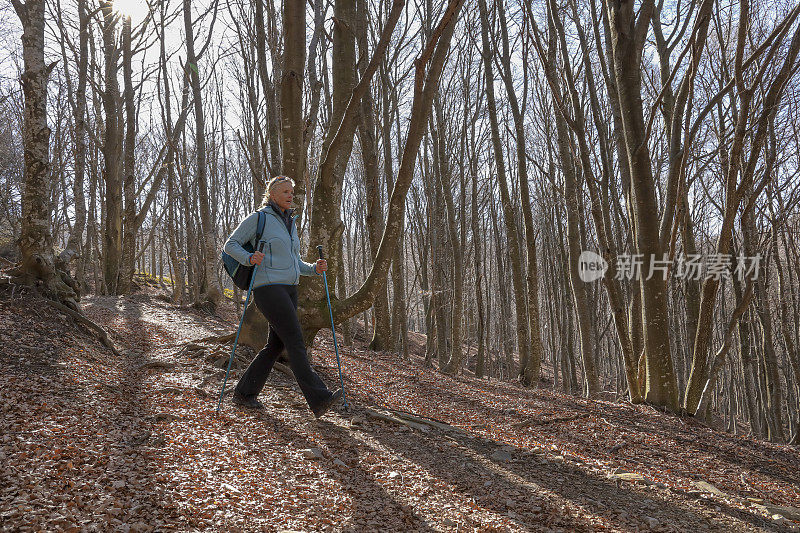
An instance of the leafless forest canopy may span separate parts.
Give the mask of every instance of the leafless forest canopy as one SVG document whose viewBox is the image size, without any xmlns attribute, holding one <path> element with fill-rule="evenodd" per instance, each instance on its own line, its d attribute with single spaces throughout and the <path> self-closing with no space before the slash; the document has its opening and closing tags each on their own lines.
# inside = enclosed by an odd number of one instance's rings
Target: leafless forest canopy
<svg viewBox="0 0 800 533">
<path fill-rule="evenodd" d="M 701 417 L 735 432 L 796 444 L 800 438 L 800 190 L 798 91 L 800 7 L 793 2 L 694 0 L 448 0 L 179 0 L 149 2 L 79 0 L 4 0 L 0 7 L 0 240 L 5 283 L 39 284 L 49 296 L 72 306 L 85 293 L 128 294 L 142 275 L 154 276 L 171 289 L 173 302 L 213 309 L 226 300 L 243 301 L 220 268 L 219 249 L 240 220 L 260 204 L 267 178 L 284 173 L 296 180 L 296 210 L 306 260 L 314 260 L 318 243 L 327 250 L 335 318 L 347 343 L 357 322 L 365 324 L 374 348 L 408 357 L 407 331 L 427 333 L 426 362 L 437 370 L 558 388 L 577 395 L 626 399 Z M 308 278 L 301 282 L 301 317 L 309 339 L 327 323 L 322 281 Z M 587 282 L 587 250 L 606 275 Z M 254 319 L 245 326 L 256 341 L 263 327 Z"/>
</svg>

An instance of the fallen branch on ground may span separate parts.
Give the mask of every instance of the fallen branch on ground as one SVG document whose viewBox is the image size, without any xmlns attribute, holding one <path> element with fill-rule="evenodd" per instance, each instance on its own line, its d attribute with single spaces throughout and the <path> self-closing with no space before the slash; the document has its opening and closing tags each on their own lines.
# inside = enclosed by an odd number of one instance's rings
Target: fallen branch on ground
<svg viewBox="0 0 800 533">
<path fill-rule="evenodd" d="M 390 412 L 400 418 L 417 423 L 428 425 L 446 431 L 461 431 L 460 429 L 444 422 L 427 417 L 422 417 L 414 414 L 399 410 L 390 410 Z"/>
<path fill-rule="evenodd" d="M 364 410 L 368 416 L 382 420 L 410 427 L 426 433 L 431 430 L 429 425 L 409 420 L 405 420 L 382 412 L 365 407 Z"/>
</svg>

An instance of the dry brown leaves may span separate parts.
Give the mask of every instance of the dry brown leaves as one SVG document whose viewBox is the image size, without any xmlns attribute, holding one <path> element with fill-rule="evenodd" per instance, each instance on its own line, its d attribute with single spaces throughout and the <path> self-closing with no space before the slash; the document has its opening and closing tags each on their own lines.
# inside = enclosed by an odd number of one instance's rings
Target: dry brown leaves
<svg viewBox="0 0 800 533">
<path fill-rule="evenodd" d="M 124 298 L 92 297 L 83 302 L 86 315 L 108 328 L 125 357 L 117 359 L 69 319 L 32 298 L 0 299 L 0 361 L 5 367 L 0 376 L 0 529 L 83 531 L 221 530 L 228 531 L 419 531 L 764 530 L 793 527 L 791 522 L 774 519 L 751 499 L 800 507 L 800 455 L 797 450 L 712 431 L 646 407 L 570 397 L 546 390 L 530 390 L 514 384 L 447 376 L 421 366 L 418 356 L 404 362 L 396 354 L 368 352 L 358 345 L 341 351 L 350 408 L 315 422 L 291 379 L 273 372 L 260 398 L 268 408 L 258 413 L 234 408 L 226 398 L 221 415 L 214 413 L 222 377 L 203 358 L 190 358 L 180 348 L 189 341 L 231 330 L 237 317 L 227 308 L 223 319 L 172 306 L 147 294 Z M 434 425 L 408 426 L 369 416 L 364 407 L 404 411 L 448 423 L 453 431 Z M 311 355 L 329 386 L 339 381 L 329 334 L 322 333 Z M 704 480 L 719 489 L 716 495 L 697 483 Z"/>
</svg>

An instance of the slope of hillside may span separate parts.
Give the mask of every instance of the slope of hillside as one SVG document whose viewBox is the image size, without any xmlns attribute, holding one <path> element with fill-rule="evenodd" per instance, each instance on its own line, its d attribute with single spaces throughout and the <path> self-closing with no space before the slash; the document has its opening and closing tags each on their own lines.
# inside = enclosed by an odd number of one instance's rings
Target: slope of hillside
<svg viewBox="0 0 800 533">
<path fill-rule="evenodd" d="M 220 318 L 170 304 L 153 293 L 122 297 L 87 297 L 82 304 L 87 315 L 108 330 L 121 355 L 104 348 L 85 328 L 36 297 L 19 292 L 0 295 L 0 358 L 5 370 L 0 376 L 0 530 L 128 531 L 177 530 L 273 531 L 287 529 L 306 531 L 685 531 L 689 530 L 736 531 L 793 530 L 800 524 L 800 450 L 713 431 L 688 419 L 665 415 L 649 407 L 571 397 L 547 390 L 527 390 L 516 384 L 448 376 L 422 366 L 419 356 L 405 362 L 395 354 L 369 352 L 360 344 L 341 350 L 349 407 L 314 421 L 292 379 L 280 371 L 273 372 L 261 397 L 268 408 L 260 413 L 236 409 L 226 397 L 220 416 L 214 412 L 230 345 L 211 339 L 236 327 L 234 311 L 226 309 Z M 311 353 L 317 368 L 331 386 L 339 379 L 329 334 L 321 333 Z M 243 349 L 237 355 L 236 375 L 253 352 Z"/>
</svg>

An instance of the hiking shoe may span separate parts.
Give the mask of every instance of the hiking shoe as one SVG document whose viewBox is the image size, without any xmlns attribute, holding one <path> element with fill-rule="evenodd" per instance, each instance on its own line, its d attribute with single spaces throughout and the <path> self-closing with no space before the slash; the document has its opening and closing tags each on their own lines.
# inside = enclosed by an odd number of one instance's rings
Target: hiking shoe
<svg viewBox="0 0 800 533">
<path fill-rule="evenodd" d="M 264 405 L 254 397 L 249 399 L 240 394 L 238 391 L 234 390 L 232 401 L 235 404 L 244 407 L 252 409 L 263 409 Z"/>
<path fill-rule="evenodd" d="M 332 393 L 330 397 L 324 401 L 318 406 L 312 409 L 314 416 L 318 419 L 324 415 L 331 407 L 343 397 L 343 393 L 342 389 L 338 389 Z"/>
</svg>

